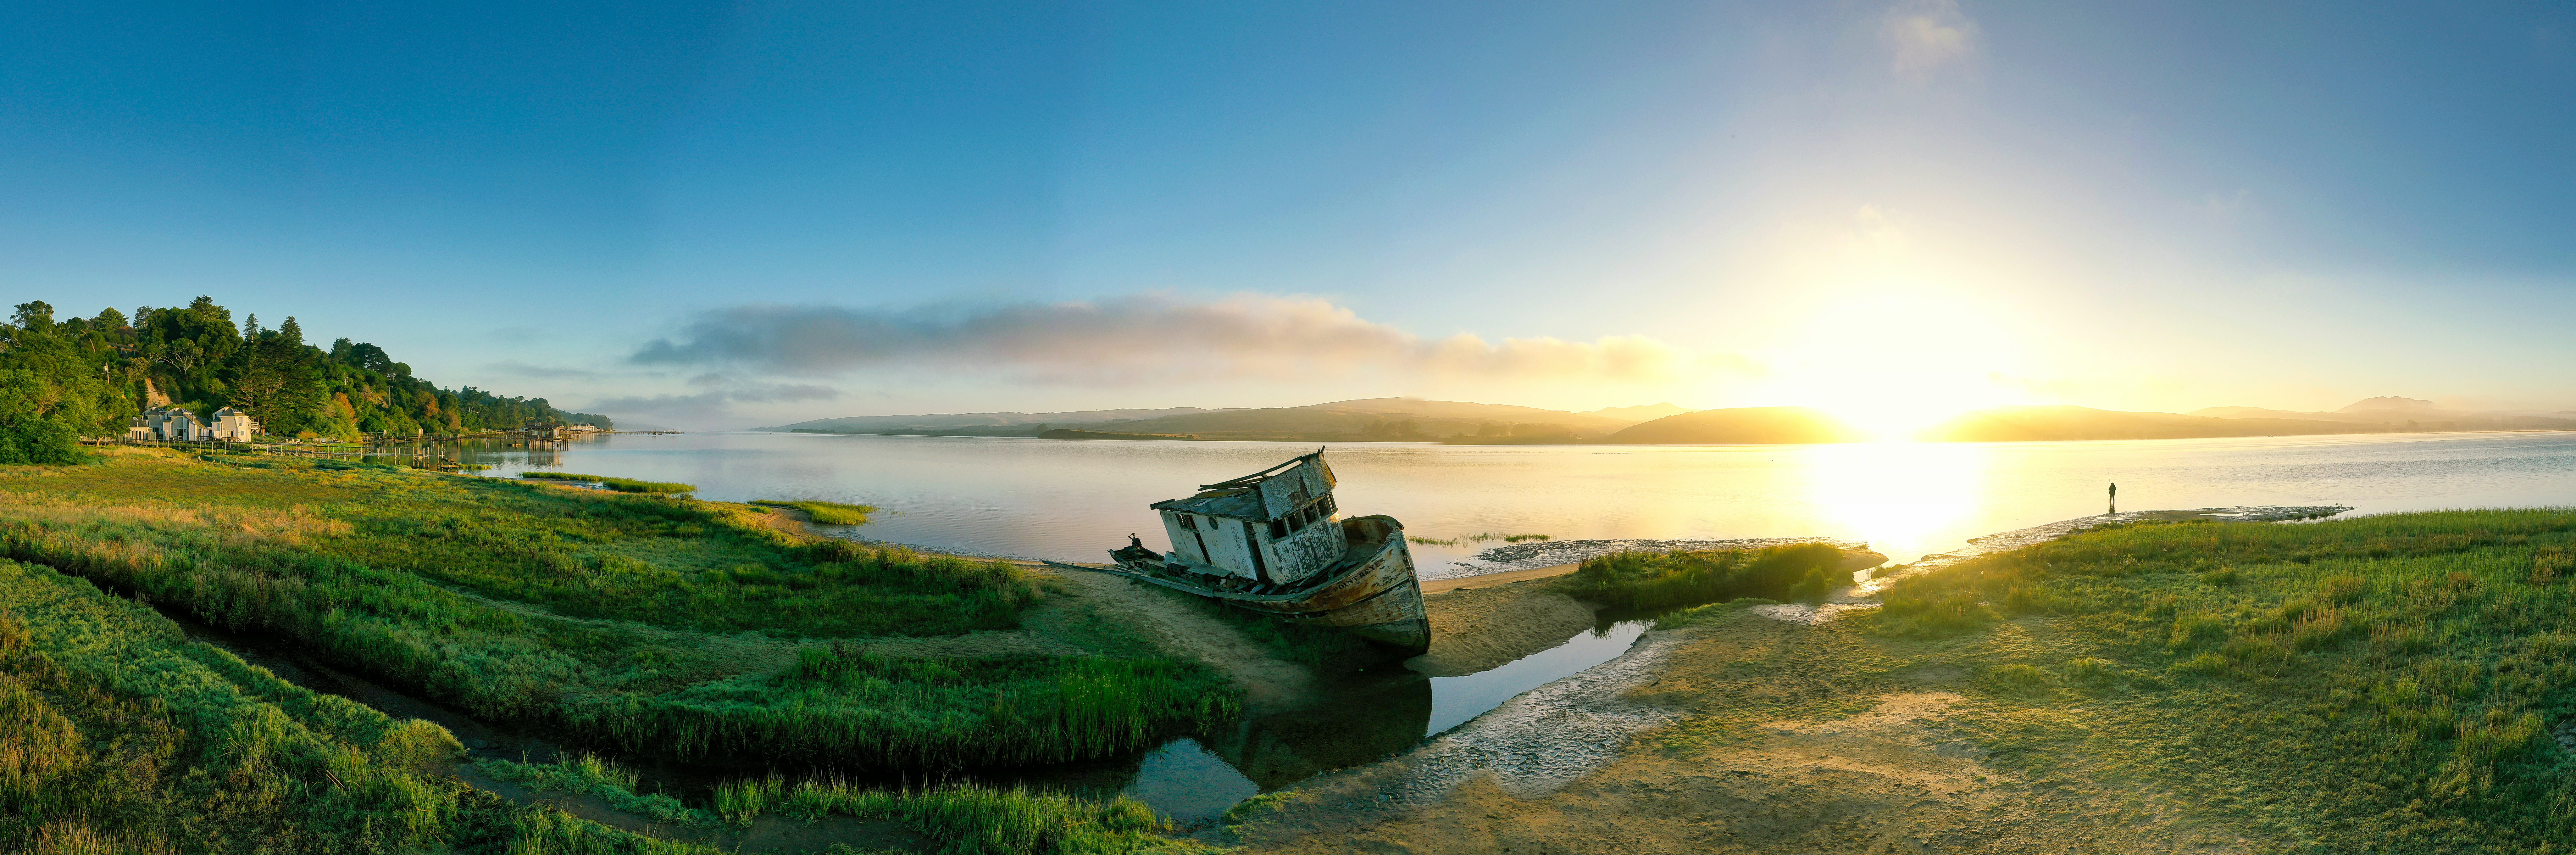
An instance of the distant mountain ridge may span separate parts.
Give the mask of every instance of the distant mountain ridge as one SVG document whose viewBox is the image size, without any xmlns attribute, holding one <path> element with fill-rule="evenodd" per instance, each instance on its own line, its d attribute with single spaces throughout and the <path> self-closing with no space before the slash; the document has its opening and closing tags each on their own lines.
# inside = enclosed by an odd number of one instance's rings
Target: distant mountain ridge
<svg viewBox="0 0 2576 855">
<path fill-rule="evenodd" d="M 2484 411 L 2447 409 L 2427 400 L 2387 396 L 2365 399 L 2332 412 L 2298 412 L 2239 406 L 2203 408 L 2184 415 L 2228 419 L 2281 419 L 2378 426 L 2389 429 L 2431 431 L 2539 429 L 2576 429 L 2576 412 Z"/>
<path fill-rule="evenodd" d="M 1666 402 L 1647 405 L 1622 407 L 1612 407 L 1591 411 L 1587 411 L 1579 414 L 1613 418 L 1628 419 L 1639 423 L 1696 411 Z"/>
<path fill-rule="evenodd" d="M 1371 398 L 1293 407 L 1224 409 L 1181 408 L 845 417 L 754 430 L 850 433 L 1089 438 L 1163 436 L 1210 440 L 1438 442 L 1467 445 L 1599 443 L 1604 444 L 1800 444 L 1850 442 L 1868 438 L 1825 412 L 1803 407 L 1754 407 L 1693 411 L 1667 403 L 1573 412 L 1510 405 L 1403 398 Z M 2253 407 L 2212 407 L 2185 414 L 2104 410 L 2077 406 L 2015 406 L 1965 413 L 1915 437 L 1927 441 L 1979 442 L 2164 439 L 2492 430 L 2576 430 L 2576 411 L 2545 413 L 2448 410 L 2422 399 L 2389 396 L 2366 399 L 2334 412 L 2295 412 Z"/>
<path fill-rule="evenodd" d="M 815 420 L 753 430 L 889 434 L 944 434 L 1037 436 L 1039 428 L 1129 434 L 1193 435 L 1201 439 L 1351 441 L 1428 441 L 1464 436 L 1500 441 L 1570 441 L 1602 437 L 1662 413 L 1688 411 L 1667 403 L 1580 413 L 1510 405 L 1403 398 L 1377 398 L 1340 401 L 1297 407 L 1234 409 L 1171 408 L 1159 410 L 1106 410 L 1047 413 L 986 413 L 847 417 Z"/>
<path fill-rule="evenodd" d="M 1001 427 L 1044 424 L 1057 425 L 1123 422 L 1167 416 L 1226 411 L 1191 407 L 1175 407 L 1158 409 L 1119 409 L 1038 413 L 1006 412 L 910 415 L 860 416 L 811 420 L 780 426 L 751 428 L 755 431 L 785 431 L 808 430 L 832 432 L 863 432 L 901 430 L 927 430 L 974 427 Z"/>
<path fill-rule="evenodd" d="M 1615 444 L 1807 444 L 1852 442 L 1866 437 L 1828 414 L 1806 407 L 1762 407 L 1721 409 L 1686 412 L 1627 427 L 1600 441 Z"/>
</svg>

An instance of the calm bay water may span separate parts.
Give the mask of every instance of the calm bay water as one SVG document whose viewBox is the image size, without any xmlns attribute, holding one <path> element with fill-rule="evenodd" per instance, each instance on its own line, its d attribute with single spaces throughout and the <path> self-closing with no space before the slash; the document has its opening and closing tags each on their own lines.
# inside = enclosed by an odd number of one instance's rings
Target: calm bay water
<svg viewBox="0 0 2576 855">
<path fill-rule="evenodd" d="M 1485 532 L 1583 538 L 1685 539 L 1818 536 L 1866 540 L 1898 562 L 1956 548 L 1968 538 L 2103 512 L 2107 484 L 2117 481 L 2123 510 L 2343 503 L 2365 513 L 2444 508 L 2576 505 L 2576 432 L 2536 432 L 2100 442 L 1793 446 L 1446 446 L 1360 443 L 1334 445 L 1327 456 L 1339 476 L 1338 500 L 1345 513 L 1394 515 L 1413 536 L 1445 539 Z M 575 440 L 558 450 L 475 452 L 497 477 L 544 469 L 694 483 L 706 500 L 817 499 L 874 505 L 890 511 L 857 532 L 872 539 L 978 554 L 1098 562 L 1131 531 L 1167 549 L 1149 503 L 1188 495 L 1195 486 L 1253 472 L 1315 447 L 1305 443 L 1064 441 L 1006 438 L 895 437 L 754 433 L 664 435 L 612 435 Z M 1492 544 L 1414 547 L 1427 573 Z"/>
</svg>

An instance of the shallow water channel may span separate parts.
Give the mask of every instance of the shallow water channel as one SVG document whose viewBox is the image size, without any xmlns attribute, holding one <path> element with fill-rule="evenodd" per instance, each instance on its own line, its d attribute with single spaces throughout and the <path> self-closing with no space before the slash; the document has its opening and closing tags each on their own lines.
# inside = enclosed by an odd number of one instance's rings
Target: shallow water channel
<svg viewBox="0 0 2576 855">
<path fill-rule="evenodd" d="M 1549 649 L 1471 676 L 1428 678 L 1395 664 L 1325 679 L 1310 708 L 1245 718 L 1215 733 L 1172 739 L 1157 747 L 1079 763 L 972 770 L 928 779 L 1020 786 L 1101 796 L 1125 792 L 1187 828 L 1211 823 L 1243 798 L 1294 785 L 1314 775 L 1383 759 L 1474 718 L 1520 693 L 1619 656 L 1652 624 L 1651 619 L 1608 622 Z M 220 648 L 305 688 L 350 698 L 399 718 L 420 718 L 446 726 L 477 757 L 547 762 L 561 753 L 589 750 L 609 756 L 638 773 L 641 790 L 670 793 L 700 804 L 718 781 L 769 769 L 684 763 L 623 754 L 560 739 L 541 728 L 485 721 L 394 689 L 322 661 L 291 639 L 212 626 L 176 607 L 156 604 L 155 609 L 181 626 L 188 639 Z M 895 786 L 924 780 L 862 773 L 847 777 Z M 829 768 L 783 768 L 790 776 Z"/>
</svg>

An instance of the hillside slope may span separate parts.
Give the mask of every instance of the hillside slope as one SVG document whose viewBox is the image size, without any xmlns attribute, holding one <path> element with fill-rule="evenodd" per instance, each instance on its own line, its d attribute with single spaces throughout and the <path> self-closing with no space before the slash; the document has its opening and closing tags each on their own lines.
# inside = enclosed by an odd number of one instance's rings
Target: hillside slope
<svg viewBox="0 0 2576 855">
<path fill-rule="evenodd" d="M 1195 434 L 1204 439 L 1349 440 L 1427 440 L 1520 427 L 1524 433 L 1547 427 L 1563 429 L 1549 432 L 1578 439 L 1604 436 L 1633 424 L 1632 420 L 1518 406 L 1399 398 L 1380 398 L 1343 401 L 1299 407 L 1251 409 L 1178 415 L 1118 423 L 1113 430 L 1123 433 Z"/>
<path fill-rule="evenodd" d="M 2195 438 L 2306 435 L 2390 432 L 2384 425 L 2314 419 L 2264 418 L 2217 418 L 2165 413 L 2108 411 L 2074 406 L 2030 406 L 2001 408 L 1968 414 L 1940 425 L 1923 435 L 1926 440 L 1978 442 Z"/>
<path fill-rule="evenodd" d="M 921 431 L 966 428 L 992 428 L 1043 425 L 1053 426 L 1102 424 L 1172 416 L 1225 411 L 1192 407 L 1173 407 L 1157 409 L 1136 408 L 1035 413 L 1014 412 L 865 416 L 818 419 L 777 426 L 750 428 L 755 431 L 817 431 L 855 433 L 895 431 Z"/>
<path fill-rule="evenodd" d="M 2480 411 L 2441 408 L 2426 400 L 2390 396 L 2366 399 L 2332 412 L 2295 412 L 2243 406 L 2212 407 L 2190 412 L 2188 416 L 2233 419 L 2262 418 L 2336 422 L 2381 426 L 2392 430 L 2431 431 L 2520 430 L 2529 429 L 2576 429 L 2576 412 L 2554 412 Z"/>
<path fill-rule="evenodd" d="M 1863 438 L 1858 432 L 1821 411 L 1803 407 L 1767 407 L 1707 410 L 1670 416 L 1622 429 L 1601 440 L 1605 443 L 1634 444 L 1783 444 L 1851 442 Z"/>
<path fill-rule="evenodd" d="M 57 318 L 54 307 L 39 300 L 18 304 L 0 330 L 0 424 L 0 448 L 23 446 L 11 438 L 32 428 L 58 446 L 73 436 L 121 436 L 146 405 L 186 407 L 203 420 L 227 405 L 247 410 L 269 434 L 307 434 L 354 439 L 361 434 L 400 436 L 469 434 L 481 430 L 516 430 L 529 423 L 611 425 L 606 417 L 561 411 L 542 398 L 505 397 L 471 387 L 448 389 L 421 378 L 378 346 L 339 337 L 326 348 L 309 343 L 293 316 L 264 329 L 253 315 L 236 325 L 232 311 L 201 295 L 185 307 L 137 309 L 132 317 L 111 306 L 92 317 Z"/>
</svg>

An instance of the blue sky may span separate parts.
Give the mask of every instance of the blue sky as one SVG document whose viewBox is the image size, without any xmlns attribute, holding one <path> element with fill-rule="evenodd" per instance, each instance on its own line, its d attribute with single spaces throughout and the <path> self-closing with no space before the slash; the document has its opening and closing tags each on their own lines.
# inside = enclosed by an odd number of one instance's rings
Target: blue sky
<svg viewBox="0 0 2576 855">
<path fill-rule="evenodd" d="M 2555 322 L 2576 307 L 2576 15 L 2566 5 L 1905 3 L 654 4 L 21 4 L 0 10 L 0 284 L 75 312 L 181 303 L 200 292 L 269 321 L 293 313 L 315 334 L 379 342 L 424 375 L 660 423 L 713 427 L 863 413 L 1285 404 L 1402 394 L 1583 409 L 1639 403 L 1929 408 L 2023 402 L 2175 410 L 2225 404 L 2320 410 L 2387 393 L 2492 407 L 2576 409 L 2576 363 Z"/>
</svg>

